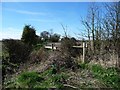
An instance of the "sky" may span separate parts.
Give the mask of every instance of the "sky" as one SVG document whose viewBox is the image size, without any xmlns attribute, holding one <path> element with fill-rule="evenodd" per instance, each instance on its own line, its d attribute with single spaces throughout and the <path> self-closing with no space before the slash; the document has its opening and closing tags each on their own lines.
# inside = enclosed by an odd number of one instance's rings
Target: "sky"
<svg viewBox="0 0 120 90">
<path fill-rule="evenodd" d="M 55 2 L 57 3 L 53 2 L 2 2 L 2 30 L 0 33 L 1 34 L 2 32 L 2 37 L 0 37 L 0 39 L 6 39 L 10 38 L 15 39 L 20 39 L 23 31 L 23 29 L 25 25 L 29 25 L 33 26 L 36 30 L 36 34 L 39 35 L 43 31 L 49 31 L 52 29 L 54 33 L 57 33 L 62 35 L 62 36 L 64 35 L 64 31 L 61 25 L 62 24 L 65 26 L 67 26 L 67 32 L 70 36 L 75 37 L 79 36 L 76 34 L 78 34 L 85 30 L 84 29 L 83 25 L 81 23 L 81 18 L 85 18 L 87 14 L 88 8 L 90 4 L 89 2 Z M 0 27 L 1 29 L 1 25 Z"/>
<path fill-rule="evenodd" d="M 118 2 L 120 0 L 0 0 L 3 2 Z"/>
</svg>

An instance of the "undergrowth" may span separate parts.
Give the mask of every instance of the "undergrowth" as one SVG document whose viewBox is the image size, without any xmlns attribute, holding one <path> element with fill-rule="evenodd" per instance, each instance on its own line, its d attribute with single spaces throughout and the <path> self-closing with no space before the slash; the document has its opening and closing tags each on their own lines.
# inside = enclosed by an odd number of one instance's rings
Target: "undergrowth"
<svg viewBox="0 0 120 90">
<path fill-rule="evenodd" d="M 24 72 L 20 74 L 20 75 L 15 78 L 13 78 L 5 83 L 6 87 L 5 85 L 5 88 L 37 88 L 42 89 L 53 88 L 57 88 L 59 89 L 64 87 L 63 85 L 65 82 L 65 80 L 68 76 L 64 73 L 63 72 L 54 74 L 52 71 L 53 69 L 51 68 L 47 70 L 42 73 L 32 72 Z"/>
<path fill-rule="evenodd" d="M 7 89 L 8 88 L 37 88 L 41 89 L 54 88 L 62 89 L 64 88 L 64 84 L 68 83 L 67 82 L 66 80 L 70 77 L 69 74 L 68 72 L 68 74 L 66 73 L 64 68 L 61 68 L 60 72 L 59 73 L 55 67 L 52 67 L 47 70 L 41 73 L 35 72 L 24 72 L 16 77 L 17 78 L 12 79 L 5 83 Z M 77 66 L 81 69 L 79 70 L 90 70 L 94 76 L 93 78 L 97 79 L 101 82 L 105 84 L 108 88 L 120 88 L 120 77 L 117 69 L 113 67 L 108 68 L 104 68 L 100 65 L 94 64 L 96 65 L 90 65 L 88 64 L 82 63 Z"/>
<path fill-rule="evenodd" d="M 104 82 L 108 87 L 113 88 L 120 88 L 120 77 L 116 69 L 116 68 L 113 67 L 109 68 L 103 68 L 102 66 L 98 65 L 93 65 L 91 69 L 96 78 Z"/>
</svg>

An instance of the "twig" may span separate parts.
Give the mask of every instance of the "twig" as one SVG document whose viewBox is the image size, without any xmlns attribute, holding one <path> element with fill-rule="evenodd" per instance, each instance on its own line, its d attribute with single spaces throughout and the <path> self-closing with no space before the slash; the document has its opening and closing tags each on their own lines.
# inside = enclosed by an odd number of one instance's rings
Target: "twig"
<svg viewBox="0 0 120 90">
<path fill-rule="evenodd" d="M 69 87 L 76 89 L 78 88 L 76 87 L 71 85 L 65 84 L 63 85 Z"/>
</svg>

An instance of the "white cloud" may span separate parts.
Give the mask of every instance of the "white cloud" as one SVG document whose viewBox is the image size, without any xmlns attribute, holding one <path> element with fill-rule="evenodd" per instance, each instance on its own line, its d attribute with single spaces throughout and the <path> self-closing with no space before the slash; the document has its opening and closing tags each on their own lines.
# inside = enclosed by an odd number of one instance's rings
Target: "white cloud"
<svg viewBox="0 0 120 90">
<path fill-rule="evenodd" d="M 38 19 L 28 19 L 29 21 L 42 22 L 59 22 L 56 20 L 52 20 L 54 19 L 50 20 Z"/>
<path fill-rule="evenodd" d="M 3 37 L 0 37 L 0 40 L 5 39 L 11 39 L 9 38 L 14 39 L 20 39 L 21 38 L 22 32 L 20 29 L 10 27 L 8 28 L 4 28 L 1 32 L 0 30 L 0 35 Z"/>
<path fill-rule="evenodd" d="M 18 13 L 24 14 L 35 15 L 46 15 L 46 13 L 36 12 L 28 11 L 18 10 L 14 10 Z"/>
<path fill-rule="evenodd" d="M 40 12 L 36 12 L 24 10 L 19 10 L 7 8 L 3 8 L 6 10 L 12 11 L 17 13 L 22 14 L 35 15 L 48 15 L 48 13 Z"/>
</svg>

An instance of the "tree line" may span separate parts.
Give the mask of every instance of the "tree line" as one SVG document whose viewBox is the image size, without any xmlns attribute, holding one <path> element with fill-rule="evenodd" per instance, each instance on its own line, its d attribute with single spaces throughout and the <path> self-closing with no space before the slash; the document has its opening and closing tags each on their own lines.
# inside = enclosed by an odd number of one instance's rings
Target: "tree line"
<svg viewBox="0 0 120 90">
<path fill-rule="evenodd" d="M 60 38 L 60 35 L 56 33 L 51 33 L 47 31 L 44 31 L 40 33 L 40 36 L 36 35 L 36 31 L 35 28 L 31 27 L 31 25 L 25 25 L 25 27 L 24 27 L 22 36 L 21 41 L 29 45 L 34 45 L 38 43 L 47 42 L 58 42 Z"/>
</svg>

